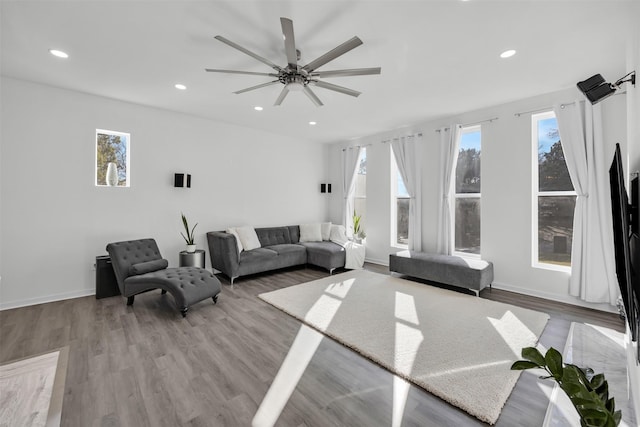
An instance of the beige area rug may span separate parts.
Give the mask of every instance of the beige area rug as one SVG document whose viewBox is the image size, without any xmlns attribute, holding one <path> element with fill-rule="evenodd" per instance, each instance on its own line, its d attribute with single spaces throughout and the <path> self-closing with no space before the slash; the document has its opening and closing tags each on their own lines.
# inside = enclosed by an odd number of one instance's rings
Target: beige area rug
<svg viewBox="0 0 640 427">
<path fill-rule="evenodd" d="M 485 422 L 494 425 L 521 372 L 511 371 L 510 364 L 519 359 L 522 347 L 535 345 L 549 318 L 546 314 L 360 269 L 259 295 L 261 299 L 320 331 L 382 366 Z"/>
<path fill-rule="evenodd" d="M 68 358 L 68 346 L 60 350 L 12 362 L 0 366 L 0 426 L 14 426 L 51 427 L 60 425 L 62 405 Z"/>
</svg>

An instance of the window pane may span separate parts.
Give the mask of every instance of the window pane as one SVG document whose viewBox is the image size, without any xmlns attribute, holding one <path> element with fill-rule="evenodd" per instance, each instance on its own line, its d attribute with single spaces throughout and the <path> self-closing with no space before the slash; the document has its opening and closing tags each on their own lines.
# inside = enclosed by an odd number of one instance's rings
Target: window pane
<svg viewBox="0 0 640 427">
<path fill-rule="evenodd" d="M 366 148 L 362 147 L 357 172 L 355 176 L 355 202 L 354 209 L 355 213 L 361 217 L 360 222 L 360 230 L 366 233 L 366 163 L 367 161 Z"/>
<path fill-rule="evenodd" d="M 538 141 L 539 191 L 572 191 L 574 190 L 565 161 L 556 118 L 551 118 L 538 120 Z"/>
<path fill-rule="evenodd" d="M 397 174 L 397 197 L 409 197 L 409 195 L 401 175 L 399 171 Z"/>
<path fill-rule="evenodd" d="M 480 198 L 460 198 L 456 199 L 455 210 L 455 251 L 476 254 L 480 254 L 480 223 L 481 203 Z"/>
<path fill-rule="evenodd" d="M 481 132 L 478 130 L 471 132 L 463 132 L 461 138 L 456 169 L 456 185 L 455 189 L 456 193 L 481 193 L 481 184 L 480 180 L 481 174 Z"/>
<path fill-rule="evenodd" d="M 539 262 L 549 263 L 567 266 L 571 266 L 571 253 L 574 211 L 576 196 L 540 196 L 538 199 L 538 258 Z"/>
<path fill-rule="evenodd" d="M 397 197 L 397 243 L 404 245 L 408 245 L 408 237 L 409 215 L 409 206 L 410 198 L 403 198 Z"/>
<path fill-rule="evenodd" d="M 128 160 L 127 158 L 129 150 L 129 134 L 105 131 L 97 131 L 96 136 L 96 185 L 101 186 L 129 186 L 128 179 Z M 107 174 L 110 163 L 113 170 L 113 182 L 107 182 Z"/>
</svg>

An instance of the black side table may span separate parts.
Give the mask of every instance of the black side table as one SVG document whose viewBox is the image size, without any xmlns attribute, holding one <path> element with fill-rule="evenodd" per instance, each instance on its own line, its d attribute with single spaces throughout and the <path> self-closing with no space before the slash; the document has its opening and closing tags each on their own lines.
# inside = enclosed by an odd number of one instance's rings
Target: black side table
<svg viewBox="0 0 640 427">
<path fill-rule="evenodd" d="M 179 267 L 196 267 L 205 268 L 206 262 L 206 250 L 196 250 L 195 252 L 191 253 L 182 250 L 179 254 Z"/>
<path fill-rule="evenodd" d="M 97 299 L 120 295 L 120 291 L 117 282 L 110 257 L 108 256 L 97 256 L 95 265 L 96 275 L 96 291 L 95 295 Z"/>
</svg>

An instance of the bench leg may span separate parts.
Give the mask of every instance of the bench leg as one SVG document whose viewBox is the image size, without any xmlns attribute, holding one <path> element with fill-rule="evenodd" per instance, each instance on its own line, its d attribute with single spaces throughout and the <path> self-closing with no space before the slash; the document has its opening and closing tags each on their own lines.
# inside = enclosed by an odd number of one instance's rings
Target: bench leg
<svg viewBox="0 0 640 427">
<path fill-rule="evenodd" d="M 189 307 L 185 307 L 180 310 L 180 311 L 182 315 L 183 318 L 185 318 L 187 314 L 188 308 Z"/>
<path fill-rule="evenodd" d="M 480 297 L 479 296 L 480 291 L 476 290 L 472 290 L 476 295 L 476 297 Z"/>
<path fill-rule="evenodd" d="M 218 299 L 218 295 L 216 295 L 212 297 L 212 299 L 215 305 L 216 304 L 217 304 Z"/>
<path fill-rule="evenodd" d="M 134 296 L 131 296 L 127 298 L 127 304 L 128 306 L 133 305 L 134 301 Z"/>
<path fill-rule="evenodd" d="M 163 295 L 167 293 L 167 291 L 163 289 L 161 292 L 162 296 Z"/>
</svg>

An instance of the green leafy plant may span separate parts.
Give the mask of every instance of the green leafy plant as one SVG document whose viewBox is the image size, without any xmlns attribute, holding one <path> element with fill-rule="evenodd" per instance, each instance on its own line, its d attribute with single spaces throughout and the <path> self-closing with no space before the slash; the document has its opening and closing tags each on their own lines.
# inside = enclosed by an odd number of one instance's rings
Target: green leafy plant
<svg viewBox="0 0 640 427">
<path fill-rule="evenodd" d="M 366 234 L 364 231 L 361 226 L 361 215 L 357 215 L 356 211 L 354 211 L 353 218 L 353 232 L 354 236 L 355 236 L 362 239 L 366 238 Z"/>
<path fill-rule="evenodd" d="M 615 411 L 615 402 L 613 397 L 609 398 L 608 384 L 603 374 L 598 374 L 589 379 L 586 372 L 582 369 L 575 365 L 563 363 L 562 356 L 556 349 L 550 348 L 544 356 L 535 347 L 527 347 L 522 349 L 522 356 L 524 360 L 520 360 L 513 363 L 510 370 L 544 369 L 548 374 L 540 379 L 554 379 L 571 400 L 580 417 L 581 427 L 615 427 L 619 425 L 621 418 L 621 411 Z"/>
<path fill-rule="evenodd" d="M 196 223 L 190 230 L 187 219 L 183 213 L 181 213 L 182 222 L 185 229 L 186 235 L 182 232 L 180 233 L 184 239 L 187 245 L 194 245 L 194 231 L 196 227 L 198 224 Z"/>
</svg>

